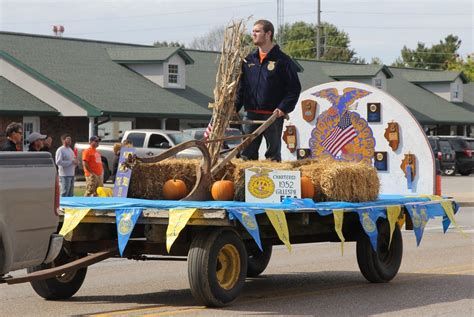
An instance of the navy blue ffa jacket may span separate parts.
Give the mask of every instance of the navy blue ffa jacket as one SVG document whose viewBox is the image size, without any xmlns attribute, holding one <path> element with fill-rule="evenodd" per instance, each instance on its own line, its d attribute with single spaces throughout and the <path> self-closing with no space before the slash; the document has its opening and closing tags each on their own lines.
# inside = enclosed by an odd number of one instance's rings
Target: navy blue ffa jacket
<svg viewBox="0 0 474 317">
<path fill-rule="evenodd" d="M 239 87 L 237 93 L 235 106 L 237 113 L 243 106 L 246 111 L 251 111 L 259 113 L 272 113 L 277 107 L 285 113 L 293 111 L 297 102 L 301 89 L 301 85 L 297 73 L 297 69 L 295 64 L 290 57 L 283 53 L 277 44 L 268 53 L 260 65 L 258 49 L 247 56 L 242 66 L 242 74 Z"/>
</svg>

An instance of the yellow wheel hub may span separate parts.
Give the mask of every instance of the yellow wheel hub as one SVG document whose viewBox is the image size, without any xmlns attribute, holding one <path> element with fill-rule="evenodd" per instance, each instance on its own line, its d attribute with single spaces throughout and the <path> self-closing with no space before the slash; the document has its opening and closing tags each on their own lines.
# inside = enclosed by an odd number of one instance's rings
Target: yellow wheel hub
<svg viewBox="0 0 474 317">
<path fill-rule="evenodd" d="M 238 251 L 236 247 L 230 244 L 225 244 L 220 250 L 218 254 L 216 272 L 218 282 L 220 286 L 224 289 L 229 290 L 233 288 L 237 282 L 240 274 L 241 259 Z"/>
</svg>

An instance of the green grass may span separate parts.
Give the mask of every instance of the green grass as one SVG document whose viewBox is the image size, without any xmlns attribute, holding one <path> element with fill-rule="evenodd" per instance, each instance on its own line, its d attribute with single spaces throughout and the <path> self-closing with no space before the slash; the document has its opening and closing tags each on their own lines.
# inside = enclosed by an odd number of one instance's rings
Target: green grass
<svg viewBox="0 0 474 317">
<path fill-rule="evenodd" d="M 74 196 L 84 196 L 85 190 L 86 192 L 86 187 L 76 187 L 75 185 L 74 190 Z"/>
</svg>

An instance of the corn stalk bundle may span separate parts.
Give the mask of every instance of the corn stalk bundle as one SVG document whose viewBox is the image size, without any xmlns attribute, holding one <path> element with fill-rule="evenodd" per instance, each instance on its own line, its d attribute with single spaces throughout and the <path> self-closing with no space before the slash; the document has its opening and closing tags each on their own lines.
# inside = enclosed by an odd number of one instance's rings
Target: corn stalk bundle
<svg viewBox="0 0 474 317">
<path fill-rule="evenodd" d="M 212 130 L 209 136 L 210 141 L 223 138 L 230 121 L 235 112 L 234 105 L 238 86 L 241 74 L 241 68 L 242 62 L 248 50 L 243 43 L 243 38 L 245 31 L 245 23 L 241 20 L 237 22 L 233 22 L 225 30 L 223 46 L 221 51 L 220 60 L 216 77 L 216 85 L 214 89 L 214 102 L 209 106 L 213 109 L 212 122 Z M 211 157 L 211 167 L 217 163 L 222 144 L 222 141 L 208 143 L 208 147 Z"/>
</svg>

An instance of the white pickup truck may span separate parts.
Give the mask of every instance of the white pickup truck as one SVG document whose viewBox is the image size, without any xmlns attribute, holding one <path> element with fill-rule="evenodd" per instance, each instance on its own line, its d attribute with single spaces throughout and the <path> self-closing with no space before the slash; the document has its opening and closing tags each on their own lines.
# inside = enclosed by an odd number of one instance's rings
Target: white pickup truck
<svg viewBox="0 0 474 317">
<path fill-rule="evenodd" d="M 57 211 L 59 207 L 59 189 L 56 170 L 51 154 L 46 152 L 0 152 L 0 282 L 4 282 L 7 277 L 6 274 L 12 271 L 42 265 L 52 262 L 61 251 L 63 240 L 62 236 L 56 234 L 59 223 L 59 217 Z"/>
<path fill-rule="evenodd" d="M 136 155 L 139 157 L 145 157 L 158 155 L 170 148 L 185 141 L 193 140 L 192 136 L 189 135 L 180 131 L 164 130 L 136 129 L 138 130 L 130 130 L 126 131 L 122 139 L 123 140 L 131 141 L 136 150 Z M 98 149 L 102 157 L 102 161 L 104 168 L 104 181 L 110 178 L 111 175 L 114 175 L 114 168 L 117 158 L 113 150 L 113 143 L 100 142 Z M 190 148 L 178 153 L 177 157 L 182 158 L 191 158 L 200 157 L 201 153 L 199 150 Z M 78 158 L 82 158 L 82 151 L 90 146 L 88 143 L 76 143 L 75 148 Z M 78 169 L 75 175 L 79 176 L 83 175 L 82 161 L 80 159 L 79 161 Z"/>
</svg>

